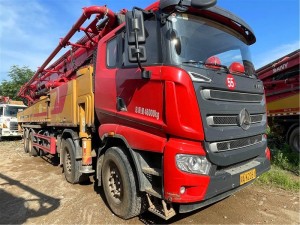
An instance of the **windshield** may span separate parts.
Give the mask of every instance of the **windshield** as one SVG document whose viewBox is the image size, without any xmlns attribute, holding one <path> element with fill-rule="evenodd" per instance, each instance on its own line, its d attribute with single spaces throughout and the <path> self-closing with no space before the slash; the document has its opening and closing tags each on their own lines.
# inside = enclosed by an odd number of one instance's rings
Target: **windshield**
<svg viewBox="0 0 300 225">
<path fill-rule="evenodd" d="M 174 63 L 180 65 L 186 63 L 197 66 L 201 65 L 203 68 L 212 69 L 217 69 L 213 67 L 205 66 L 205 64 L 219 64 L 228 67 L 231 73 L 242 73 L 251 75 L 254 74 L 254 69 L 249 52 L 248 45 L 243 42 L 243 37 L 225 26 L 207 19 L 187 14 L 174 13 L 168 18 L 171 22 L 171 28 L 169 31 L 169 36 L 171 52 L 171 58 Z M 197 65 L 196 62 L 200 63 Z"/>
<path fill-rule="evenodd" d="M 25 107 L 15 106 L 6 106 L 4 109 L 4 116 L 11 117 L 16 117 L 18 112 L 23 111 Z"/>
</svg>

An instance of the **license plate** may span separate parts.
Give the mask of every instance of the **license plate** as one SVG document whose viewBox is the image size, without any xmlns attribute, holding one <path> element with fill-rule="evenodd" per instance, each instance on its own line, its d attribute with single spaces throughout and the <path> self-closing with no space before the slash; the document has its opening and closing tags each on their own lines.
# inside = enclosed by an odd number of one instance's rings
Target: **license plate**
<svg viewBox="0 0 300 225">
<path fill-rule="evenodd" d="M 240 185 L 242 185 L 256 178 L 256 169 L 252 169 L 252 170 L 245 172 L 241 174 L 240 175 Z"/>
</svg>

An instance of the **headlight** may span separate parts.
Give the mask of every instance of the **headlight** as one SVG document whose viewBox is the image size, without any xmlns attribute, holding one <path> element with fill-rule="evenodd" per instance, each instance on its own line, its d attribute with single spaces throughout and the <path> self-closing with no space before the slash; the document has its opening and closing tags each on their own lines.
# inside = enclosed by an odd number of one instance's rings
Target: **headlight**
<svg viewBox="0 0 300 225">
<path fill-rule="evenodd" d="M 206 157 L 202 156 L 191 155 L 181 154 L 177 154 L 176 157 L 176 164 L 179 169 L 185 172 L 200 174 L 205 174 L 206 176 L 209 172 L 211 165 L 211 164 L 207 159 Z"/>
</svg>

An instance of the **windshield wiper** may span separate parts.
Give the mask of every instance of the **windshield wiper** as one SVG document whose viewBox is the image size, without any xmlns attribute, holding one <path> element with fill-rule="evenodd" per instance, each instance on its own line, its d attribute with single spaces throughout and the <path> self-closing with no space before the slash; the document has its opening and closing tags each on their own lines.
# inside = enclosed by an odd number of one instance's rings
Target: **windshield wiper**
<svg viewBox="0 0 300 225">
<path fill-rule="evenodd" d="M 231 73 L 230 72 L 227 66 L 225 65 L 213 63 L 206 63 L 202 61 L 197 61 L 191 60 L 187 61 L 181 62 L 187 64 L 192 64 L 196 65 L 197 64 L 207 66 L 213 66 L 217 68 L 218 67 L 225 69 L 227 73 Z"/>
</svg>

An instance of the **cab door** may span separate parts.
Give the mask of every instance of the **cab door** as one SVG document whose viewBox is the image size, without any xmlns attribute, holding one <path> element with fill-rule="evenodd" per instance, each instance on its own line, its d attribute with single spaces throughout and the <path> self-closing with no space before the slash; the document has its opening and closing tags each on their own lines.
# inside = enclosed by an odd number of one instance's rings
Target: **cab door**
<svg viewBox="0 0 300 225">
<path fill-rule="evenodd" d="M 143 69 L 150 71 L 151 75 L 149 79 L 145 78 L 142 78 L 141 70 L 138 66 L 138 62 L 129 62 L 129 48 L 126 33 L 123 33 L 122 63 L 120 67 L 116 72 L 117 111 L 117 115 L 120 122 L 122 124 L 139 129 L 153 132 L 153 129 L 161 130 L 163 125 L 164 115 L 163 108 L 164 100 L 164 83 L 161 78 L 161 66 L 162 68 L 161 59 L 162 57 L 159 34 L 159 23 L 154 19 L 145 21 L 145 26 L 146 40 L 144 44 L 146 51 L 146 60 L 142 62 Z"/>
</svg>

